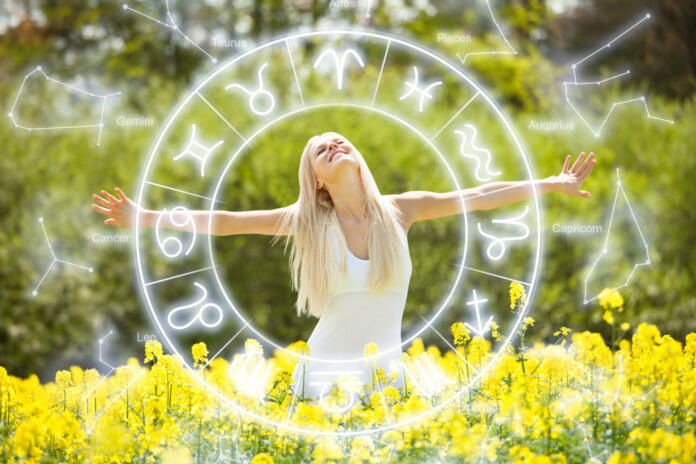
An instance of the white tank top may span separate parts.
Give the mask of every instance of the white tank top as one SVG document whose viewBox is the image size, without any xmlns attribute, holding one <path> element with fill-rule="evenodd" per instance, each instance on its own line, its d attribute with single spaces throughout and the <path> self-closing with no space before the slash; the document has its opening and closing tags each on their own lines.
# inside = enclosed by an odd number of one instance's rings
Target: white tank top
<svg viewBox="0 0 696 464">
<path fill-rule="evenodd" d="M 361 384 L 372 384 L 373 365 L 364 361 L 365 345 L 375 343 L 381 355 L 375 360 L 376 366 L 384 369 L 385 373 L 399 372 L 399 380 L 392 386 L 404 388 L 400 369 L 396 368 L 394 363 L 401 358 L 401 326 L 412 270 L 406 231 L 399 225 L 398 229 L 402 235 L 405 247 L 402 253 L 402 264 L 398 267 L 396 280 L 387 288 L 379 292 L 369 292 L 368 272 L 370 261 L 358 258 L 346 248 L 346 276 L 340 275 L 334 280 L 326 310 L 320 318 L 307 342 L 311 353 L 312 361 L 299 361 L 293 375 L 295 394 L 321 399 L 322 391 L 342 375 L 357 377 Z M 340 261 L 340 251 L 338 240 L 334 238 L 334 248 Z"/>
</svg>

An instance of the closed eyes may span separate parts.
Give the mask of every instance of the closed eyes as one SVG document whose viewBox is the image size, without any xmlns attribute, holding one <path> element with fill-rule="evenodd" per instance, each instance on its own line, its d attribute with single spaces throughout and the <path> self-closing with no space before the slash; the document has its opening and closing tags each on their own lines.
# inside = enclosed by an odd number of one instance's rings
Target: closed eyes
<svg viewBox="0 0 696 464">
<path fill-rule="evenodd" d="M 317 157 L 319 156 L 327 150 L 327 146 L 325 145 L 319 148 L 316 155 Z M 337 139 L 332 142 L 337 143 L 335 144 L 340 145 L 344 143 L 343 140 Z"/>
</svg>

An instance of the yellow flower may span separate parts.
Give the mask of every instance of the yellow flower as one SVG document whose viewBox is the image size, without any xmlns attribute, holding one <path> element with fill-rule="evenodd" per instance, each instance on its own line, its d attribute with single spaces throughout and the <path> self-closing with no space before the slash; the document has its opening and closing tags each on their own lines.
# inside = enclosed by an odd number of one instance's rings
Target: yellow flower
<svg viewBox="0 0 696 464">
<path fill-rule="evenodd" d="M 615 320 L 611 311 L 612 310 L 605 310 L 604 314 L 603 315 L 603 320 L 609 324 L 612 325 L 614 324 Z"/>
<path fill-rule="evenodd" d="M 273 464 L 274 462 L 273 458 L 268 454 L 266 453 L 260 453 L 253 457 L 251 461 L 251 464 Z"/>
<path fill-rule="evenodd" d="M 625 331 L 629 330 L 630 326 L 631 325 L 627 322 L 623 322 L 620 326 L 620 328 L 624 331 Z"/>
<path fill-rule="evenodd" d="M 513 311 L 519 301 L 520 307 L 526 300 L 526 294 L 524 288 L 521 283 L 514 281 L 510 283 L 509 293 L 510 299 L 510 307 Z"/>
<path fill-rule="evenodd" d="M 162 356 L 163 352 L 162 351 L 162 347 L 159 341 L 153 340 L 147 340 L 145 346 L 145 362 L 156 362 L 158 358 Z"/>
<path fill-rule="evenodd" d="M 64 370 L 60 370 L 56 372 L 55 379 L 56 384 L 59 388 L 64 389 L 70 387 L 72 383 L 72 376 L 70 371 Z"/>
<path fill-rule="evenodd" d="M 500 325 L 495 322 L 491 322 L 490 327 L 491 325 L 491 335 L 493 339 L 497 341 L 500 339 L 500 335 L 498 331 Z"/>
<path fill-rule="evenodd" d="M 194 362 L 194 367 L 198 367 L 200 365 L 204 365 L 208 360 L 207 358 L 208 350 L 205 342 L 200 342 L 192 345 L 192 354 Z"/>
<path fill-rule="evenodd" d="M 88 385 L 92 385 L 98 381 L 99 377 L 99 372 L 95 369 L 91 368 L 93 369 L 86 369 L 84 377 L 85 381 Z"/>
<path fill-rule="evenodd" d="M 375 361 L 376 360 L 372 358 L 378 357 L 379 353 L 377 345 L 373 343 L 370 343 L 365 345 L 364 352 L 364 357 L 366 358 L 370 358 L 365 360 L 365 363 L 368 364 Z"/>
<path fill-rule="evenodd" d="M 606 288 L 599 294 L 599 302 L 601 307 L 605 309 L 610 309 L 608 308 L 617 309 L 622 313 L 623 309 L 624 299 L 618 290 L 613 290 Z"/>
<path fill-rule="evenodd" d="M 261 344 L 256 340 L 252 338 L 250 338 L 245 341 L 245 352 L 248 353 L 259 354 L 263 354 L 263 348 Z"/>
<path fill-rule="evenodd" d="M 461 345 L 470 340 L 470 332 L 464 323 L 460 322 L 456 322 L 452 324 L 451 329 L 453 336 L 453 340 L 455 345 Z"/>
<path fill-rule="evenodd" d="M 535 320 L 531 317 L 525 317 L 523 320 L 522 330 L 524 330 L 529 326 L 534 326 L 534 324 Z"/>
<path fill-rule="evenodd" d="M 311 354 L 310 349 L 308 345 L 305 341 L 300 340 L 293 343 L 287 347 L 288 350 L 303 356 L 310 356 Z"/>
</svg>

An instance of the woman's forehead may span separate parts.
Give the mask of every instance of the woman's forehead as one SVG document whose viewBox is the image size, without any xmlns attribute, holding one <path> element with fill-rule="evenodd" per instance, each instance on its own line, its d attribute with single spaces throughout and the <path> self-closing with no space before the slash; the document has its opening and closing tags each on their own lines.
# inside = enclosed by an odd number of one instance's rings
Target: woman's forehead
<svg viewBox="0 0 696 464">
<path fill-rule="evenodd" d="M 323 141 L 328 141 L 336 139 L 348 140 L 345 137 L 338 133 L 334 132 L 326 132 L 322 134 L 318 137 Z"/>
</svg>

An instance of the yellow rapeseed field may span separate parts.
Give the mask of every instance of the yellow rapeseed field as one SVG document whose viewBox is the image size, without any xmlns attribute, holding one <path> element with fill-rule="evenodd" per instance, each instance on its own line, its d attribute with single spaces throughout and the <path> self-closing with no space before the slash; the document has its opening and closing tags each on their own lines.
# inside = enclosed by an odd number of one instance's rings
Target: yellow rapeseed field
<svg viewBox="0 0 696 464">
<path fill-rule="evenodd" d="M 259 414 L 280 421 L 290 416 L 290 426 L 306 429 L 356 432 L 417 415 L 452 397 L 471 376 L 472 370 L 490 360 L 490 342 L 470 333 L 463 323 L 452 324 L 450 336 L 456 351 L 441 352 L 436 346 L 426 347 L 417 338 L 406 351 L 405 360 L 425 356 L 443 373 L 459 381 L 427 394 L 408 381 L 404 390 L 392 387 L 382 370 L 374 370 L 373 384 L 354 391 L 359 400 L 347 411 L 337 415 L 292 393 L 290 377 L 297 360 L 279 349 L 268 360 L 272 372 L 261 397 L 241 393 L 230 384 L 230 362 L 220 357 L 209 362 L 207 345 L 198 342 L 191 348 L 197 371 L 193 374 L 175 357 L 164 353 L 157 341 L 146 343 L 144 365 L 132 358 L 108 377 L 75 366 L 56 373 L 55 382 L 42 385 L 34 375 L 24 380 L 11 376 L 0 366 L 0 463 L 38 463 L 69 462 L 108 463 L 329 463 L 566 463 L 696 463 L 696 333 L 687 335 L 685 345 L 645 323 L 636 326 L 630 339 L 623 337 L 631 326 L 617 321 L 624 305 L 620 293 L 607 291 L 600 298 L 604 321 L 612 326 L 612 341 L 609 347 L 598 333 L 575 333 L 564 327 L 555 333 L 556 343 L 525 345 L 525 333 L 535 320 L 525 317 L 513 347 L 503 353 L 493 369 L 467 392 L 413 424 L 376 433 L 340 437 L 287 431 L 265 425 L 223 404 L 198 381 L 196 374 L 243 406 Z M 511 310 L 518 311 L 525 299 L 524 288 L 514 284 L 510 288 Z M 347 392 L 336 388 L 327 400 L 345 405 Z M 259 353 L 263 347 L 251 338 L 245 344 L 246 353 Z M 298 342 L 287 348 L 306 352 L 306 344 Z M 376 354 L 377 346 L 367 345 L 365 355 Z M 490 338 L 498 338 L 497 326 L 492 327 Z"/>
</svg>

